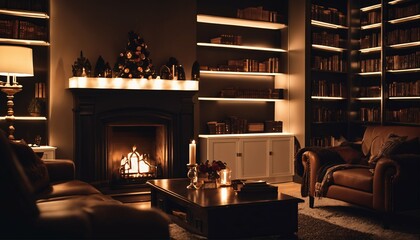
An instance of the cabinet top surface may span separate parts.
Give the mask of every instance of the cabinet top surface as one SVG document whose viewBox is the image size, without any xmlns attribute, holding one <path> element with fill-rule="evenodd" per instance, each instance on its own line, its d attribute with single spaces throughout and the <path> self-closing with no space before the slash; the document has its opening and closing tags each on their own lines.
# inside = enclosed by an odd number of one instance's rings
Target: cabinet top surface
<svg viewBox="0 0 420 240">
<path fill-rule="evenodd" d="M 236 134 L 200 134 L 199 137 L 202 138 L 216 139 L 223 138 L 254 138 L 259 137 L 263 138 L 270 137 L 292 137 L 295 135 L 291 133 L 277 132 L 275 133 L 256 133 Z"/>
<path fill-rule="evenodd" d="M 303 200 L 284 194 L 279 191 L 277 197 L 257 198 L 242 198 L 237 195 L 232 187 L 221 187 L 214 189 L 205 189 L 191 190 L 186 188 L 189 183 L 189 179 L 160 179 L 156 180 L 150 180 L 146 183 L 156 190 L 171 195 L 176 198 L 182 200 L 207 208 L 208 207 L 221 207 L 229 205 L 257 204 L 266 203 L 295 202 L 302 202 Z"/>
</svg>

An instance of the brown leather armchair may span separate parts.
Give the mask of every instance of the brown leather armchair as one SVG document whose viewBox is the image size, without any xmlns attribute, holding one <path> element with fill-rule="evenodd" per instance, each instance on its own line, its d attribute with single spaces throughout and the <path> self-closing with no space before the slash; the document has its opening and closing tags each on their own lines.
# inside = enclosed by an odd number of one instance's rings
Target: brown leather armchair
<svg viewBox="0 0 420 240">
<path fill-rule="evenodd" d="M 320 148 L 307 148 L 301 149 L 301 155 L 297 154 L 297 163 L 301 159 L 303 173 L 302 188 L 302 197 L 309 196 L 309 207 L 314 208 L 314 200 L 316 196 L 336 199 L 375 210 L 384 216 L 383 226 L 387 229 L 391 215 L 395 212 L 420 208 L 420 149 L 419 145 L 420 127 L 404 126 L 371 126 L 366 129 L 361 143 L 347 143 L 338 147 Z M 397 145 L 390 140 L 392 136 L 399 136 L 401 140 Z"/>
</svg>

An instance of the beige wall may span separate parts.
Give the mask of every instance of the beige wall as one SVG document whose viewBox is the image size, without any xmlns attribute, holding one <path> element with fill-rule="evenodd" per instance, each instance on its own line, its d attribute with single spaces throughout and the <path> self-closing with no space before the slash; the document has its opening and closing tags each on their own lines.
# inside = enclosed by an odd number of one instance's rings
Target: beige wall
<svg viewBox="0 0 420 240">
<path fill-rule="evenodd" d="M 57 158 L 73 158 L 73 100 L 71 92 L 67 88 L 67 83 L 72 74 L 72 65 L 79 56 L 81 49 L 94 67 L 100 54 L 113 67 L 120 52 L 124 50 L 127 40 L 127 34 L 131 29 L 143 36 L 151 53 L 150 57 L 158 70 L 172 56 L 177 58 L 185 67 L 187 78 L 190 77 L 192 63 L 196 60 L 196 52 L 195 48 L 196 40 L 196 8 L 195 1 L 187 0 L 168 1 L 162 0 L 147 1 L 143 0 L 103 0 L 99 1 L 89 0 L 50 0 L 51 11 L 50 30 L 50 75 L 49 124 L 48 128 L 49 134 L 49 144 L 57 147 Z"/>
</svg>

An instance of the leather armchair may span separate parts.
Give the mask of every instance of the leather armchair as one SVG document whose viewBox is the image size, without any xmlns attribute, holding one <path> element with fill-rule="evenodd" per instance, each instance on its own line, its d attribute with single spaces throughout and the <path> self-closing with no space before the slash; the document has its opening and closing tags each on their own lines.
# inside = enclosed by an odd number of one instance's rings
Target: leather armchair
<svg viewBox="0 0 420 240">
<path fill-rule="evenodd" d="M 332 198 L 372 209 L 383 215 L 384 227 L 388 227 L 391 215 L 399 211 L 415 209 L 420 209 L 420 147 L 419 143 L 420 127 L 402 126 L 371 126 L 366 129 L 362 142 L 351 144 L 351 149 L 345 146 L 331 147 L 325 149 L 305 148 L 301 150 L 301 155 L 297 155 L 300 159 L 303 170 L 302 197 L 309 196 L 309 204 L 312 209 L 317 195 L 317 187 L 321 185 L 320 175 L 324 166 L 333 166 L 335 161 L 339 164 L 343 164 L 342 168 L 331 172 L 328 186 L 322 197 Z M 388 153 L 385 149 L 389 144 L 390 134 L 404 136 L 405 140 Z M 368 159 L 377 158 L 376 165 L 369 164 Z M 329 155 L 321 152 L 328 149 Z"/>
</svg>

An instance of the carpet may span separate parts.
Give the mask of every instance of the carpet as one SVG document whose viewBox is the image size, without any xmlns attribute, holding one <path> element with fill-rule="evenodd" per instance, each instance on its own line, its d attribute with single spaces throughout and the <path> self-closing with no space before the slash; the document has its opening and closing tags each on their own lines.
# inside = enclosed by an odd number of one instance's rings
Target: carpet
<svg viewBox="0 0 420 240">
<path fill-rule="evenodd" d="M 299 214 L 298 219 L 298 239 L 305 240 L 309 240 L 316 239 L 320 240 L 339 239 L 345 240 L 346 239 L 354 239 L 367 240 L 374 239 L 373 235 L 341 227 L 303 214 Z M 175 224 L 170 224 L 170 231 L 171 239 L 176 240 L 202 240 L 206 238 L 189 232 Z M 284 238 L 277 236 L 266 236 L 264 237 L 255 237 L 250 239 L 260 240 L 265 239 L 269 240 L 284 239 L 291 239 L 289 238 Z"/>
</svg>

